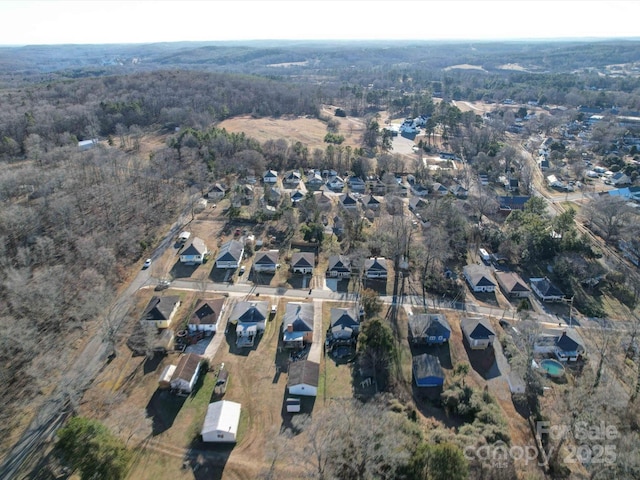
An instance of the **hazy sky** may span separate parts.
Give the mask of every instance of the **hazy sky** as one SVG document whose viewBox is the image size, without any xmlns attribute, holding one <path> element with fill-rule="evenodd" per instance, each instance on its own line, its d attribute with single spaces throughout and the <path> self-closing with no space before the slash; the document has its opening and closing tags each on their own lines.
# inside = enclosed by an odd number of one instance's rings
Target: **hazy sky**
<svg viewBox="0 0 640 480">
<path fill-rule="evenodd" d="M 80 43 L 143 43 L 165 41 L 280 39 L 503 39 L 519 39 L 585 37 L 639 37 L 637 22 L 640 12 L 640 3 L 634 0 L 618 1 L 561 0 L 443 1 L 309 0 L 272 1 L 268 0 L 168 1 L 101 1 L 97 0 L 55 1 L 14 1 L 0 0 L 0 45 Z"/>
</svg>

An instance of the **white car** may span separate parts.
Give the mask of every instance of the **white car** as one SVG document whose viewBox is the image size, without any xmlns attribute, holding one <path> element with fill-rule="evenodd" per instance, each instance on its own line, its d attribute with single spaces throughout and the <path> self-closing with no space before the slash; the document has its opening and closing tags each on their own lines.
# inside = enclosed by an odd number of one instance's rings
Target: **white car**
<svg viewBox="0 0 640 480">
<path fill-rule="evenodd" d="M 153 261 L 149 258 L 147 258 L 143 265 L 143 269 L 146 269 L 150 267 L 152 262 Z"/>
</svg>

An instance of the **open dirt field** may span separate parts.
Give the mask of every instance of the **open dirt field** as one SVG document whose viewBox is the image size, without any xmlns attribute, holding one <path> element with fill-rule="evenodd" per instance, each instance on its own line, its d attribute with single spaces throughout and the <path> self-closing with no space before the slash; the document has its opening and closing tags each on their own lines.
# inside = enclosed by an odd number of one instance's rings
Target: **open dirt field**
<svg viewBox="0 0 640 480">
<path fill-rule="evenodd" d="M 317 148 L 324 149 L 328 145 L 323 141 L 327 132 L 326 123 L 314 118 L 298 117 L 264 118 L 253 118 L 249 116 L 240 116 L 225 120 L 217 126 L 231 132 L 243 132 L 247 135 L 261 142 L 282 138 L 292 142 L 299 141 L 308 147 L 310 152 Z M 364 124 L 361 119 L 350 117 L 342 118 L 333 116 L 334 109 L 326 108 L 322 112 L 340 123 L 338 133 L 344 136 L 345 140 L 342 145 L 346 146 L 359 147 L 364 129 Z"/>
</svg>

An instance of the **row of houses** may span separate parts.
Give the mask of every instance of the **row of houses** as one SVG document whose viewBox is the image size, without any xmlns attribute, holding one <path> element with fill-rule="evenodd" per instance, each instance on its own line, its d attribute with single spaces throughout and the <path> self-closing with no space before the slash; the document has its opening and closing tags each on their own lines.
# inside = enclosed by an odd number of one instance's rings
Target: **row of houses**
<svg viewBox="0 0 640 480">
<path fill-rule="evenodd" d="M 534 341 L 534 353 L 541 355 L 552 355 L 562 362 L 575 361 L 586 352 L 583 340 L 573 328 L 560 331 L 547 331 L 540 334 Z M 443 344 L 449 341 L 451 334 L 451 327 L 444 314 L 418 314 L 409 316 L 408 330 L 410 344 L 430 346 Z M 438 357 L 429 353 L 418 354 L 412 358 L 412 370 L 415 383 L 417 387 L 437 387 L 443 385 L 445 376 Z M 492 346 L 497 334 L 488 320 L 483 318 L 464 318 L 459 322 L 464 338 L 471 350 L 485 350 Z"/>
<path fill-rule="evenodd" d="M 463 268 L 463 275 L 472 291 L 477 293 L 484 292 L 490 293 L 495 291 L 497 285 L 508 298 L 528 298 L 533 291 L 539 299 L 545 302 L 555 302 L 562 301 L 566 298 L 562 291 L 553 284 L 547 277 L 539 278 L 531 278 L 529 281 L 531 288 L 529 288 L 522 278 L 515 272 L 505 272 L 499 271 L 493 272 L 489 267 L 477 264 L 467 265 Z"/>
</svg>

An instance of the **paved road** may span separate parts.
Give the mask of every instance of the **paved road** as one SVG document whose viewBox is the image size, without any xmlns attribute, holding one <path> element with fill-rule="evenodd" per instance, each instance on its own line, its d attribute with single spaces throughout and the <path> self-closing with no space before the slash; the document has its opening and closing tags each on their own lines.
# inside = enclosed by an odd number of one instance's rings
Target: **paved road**
<svg viewBox="0 0 640 480">
<path fill-rule="evenodd" d="M 112 344 L 109 340 L 109 334 L 113 338 L 121 326 L 134 302 L 135 292 L 151 281 L 151 270 L 142 270 L 124 291 L 119 294 L 94 337 L 90 339 L 81 353 L 62 375 L 57 387 L 42 404 L 38 409 L 38 413 L 27 429 L 5 457 L 0 467 L 0 479 L 24 478 L 26 474 L 46 452 L 46 444 L 54 437 L 56 429 L 62 425 L 103 367 L 112 349 Z M 186 210 L 169 231 L 151 257 L 153 259 L 159 258 L 166 249 L 173 244 L 173 240 L 185 223 Z"/>
</svg>

